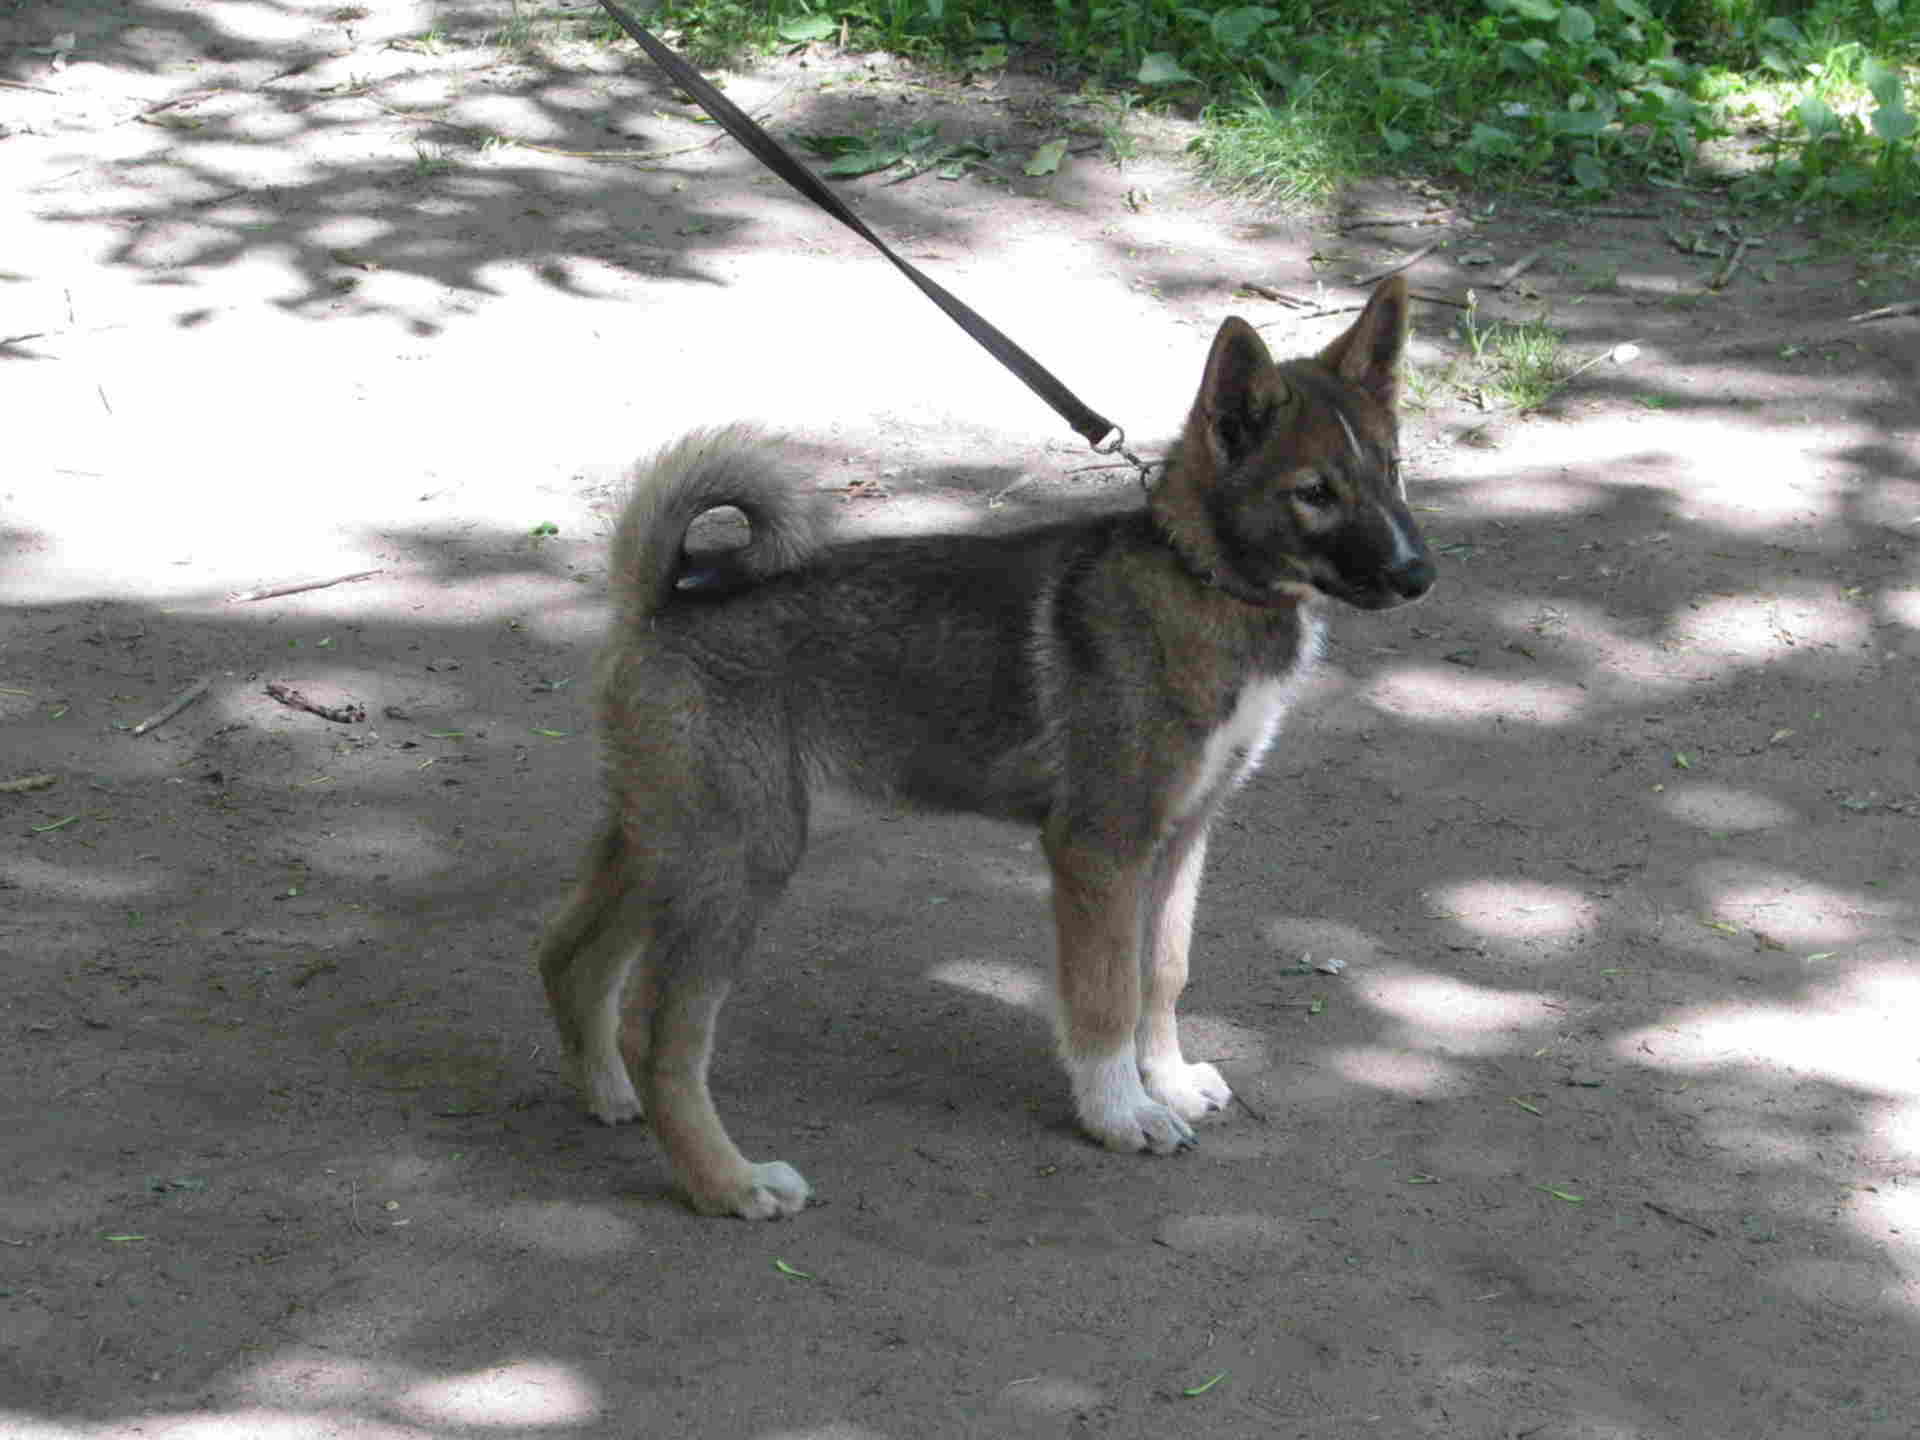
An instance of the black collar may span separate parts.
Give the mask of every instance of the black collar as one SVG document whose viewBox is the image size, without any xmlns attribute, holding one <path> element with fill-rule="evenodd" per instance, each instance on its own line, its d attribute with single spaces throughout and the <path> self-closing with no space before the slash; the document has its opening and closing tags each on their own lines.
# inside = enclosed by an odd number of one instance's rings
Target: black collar
<svg viewBox="0 0 1920 1440">
<path fill-rule="evenodd" d="M 1246 604 L 1263 609 L 1274 609 L 1286 604 L 1298 603 L 1298 597 L 1284 590 L 1261 590 L 1247 583 L 1231 571 L 1219 566 L 1203 566 L 1190 555 L 1160 518 L 1149 509 L 1149 517 L 1155 534 L 1167 546 L 1184 572 L 1203 586 L 1218 590 Z"/>
</svg>

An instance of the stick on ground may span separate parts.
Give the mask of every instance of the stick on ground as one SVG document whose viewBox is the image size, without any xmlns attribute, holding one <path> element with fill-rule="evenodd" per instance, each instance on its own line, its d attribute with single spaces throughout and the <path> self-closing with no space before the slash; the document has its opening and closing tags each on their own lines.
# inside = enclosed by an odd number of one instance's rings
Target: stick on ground
<svg viewBox="0 0 1920 1440">
<path fill-rule="evenodd" d="M 164 724 L 190 705 L 206 692 L 210 685 L 210 677 L 201 677 L 159 711 L 132 727 L 131 734 L 140 736 Z"/>
<path fill-rule="evenodd" d="M 1348 282 L 1355 286 L 1366 286 L 1409 268 L 1427 255 L 1441 246 L 1444 241 L 1435 241 L 1412 252 L 1402 259 L 1374 272 L 1354 279 Z"/>
<path fill-rule="evenodd" d="M 382 569 L 377 568 L 328 578 L 292 582 L 282 585 L 231 593 L 227 598 L 230 603 L 241 603 L 279 597 L 361 580 L 384 573 Z"/>
</svg>

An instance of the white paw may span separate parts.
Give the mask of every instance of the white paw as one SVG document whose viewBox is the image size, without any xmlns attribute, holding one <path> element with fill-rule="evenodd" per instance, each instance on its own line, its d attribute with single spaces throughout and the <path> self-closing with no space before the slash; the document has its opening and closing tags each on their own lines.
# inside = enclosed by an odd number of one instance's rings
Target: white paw
<svg viewBox="0 0 1920 1440">
<path fill-rule="evenodd" d="M 1102 1060 L 1069 1061 L 1078 1116 L 1083 1130 L 1110 1149 L 1129 1153 L 1143 1150 L 1165 1155 L 1195 1144 L 1194 1132 L 1182 1116 L 1150 1095 L 1142 1085 L 1131 1045 L 1122 1052 Z"/>
<path fill-rule="evenodd" d="M 1144 1086 L 1148 1094 L 1190 1121 L 1225 1108 L 1232 1102 L 1232 1091 L 1216 1068 L 1211 1064 L 1176 1062 L 1172 1064 L 1148 1068 L 1144 1077 Z"/>
<path fill-rule="evenodd" d="M 744 1219 L 755 1220 L 788 1218 L 798 1213 L 806 1204 L 811 1194 L 810 1186 L 794 1168 L 783 1162 L 773 1161 L 750 1165 L 752 1182 L 744 1197 L 733 1206 L 733 1213 Z"/>
<path fill-rule="evenodd" d="M 642 1119 L 645 1112 L 623 1061 L 616 1055 L 609 1060 L 590 1064 L 584 1057 L 571 1058 L 567 1065 L 591 1115 L 608 1126 Z"/>
</svg>

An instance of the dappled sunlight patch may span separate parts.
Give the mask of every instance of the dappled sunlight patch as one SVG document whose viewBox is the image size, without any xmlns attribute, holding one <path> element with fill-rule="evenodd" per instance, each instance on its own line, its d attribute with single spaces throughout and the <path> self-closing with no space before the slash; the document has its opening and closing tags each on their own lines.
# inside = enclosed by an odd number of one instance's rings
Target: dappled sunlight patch
<svg viewBox="0 0 1920 1440">
<path fill-rule="evenodd" d="M 1779 944 L 1807 948 L 1839 946 L 1866 938 L 1872 922 L 1898 910 L 1896 906 L 1812 882 L 1793 872 L 1733 862 L 1723 862 L 1699 867 L 1694 882 L 1702 896 L 1707 923 L 1723 929 L 1728 925 L 1765 934 Z"/>
<path fill-rule="evenodd" d="M 1670 642 L 1698 661 L 1703 658 L 1761 663 L 1812 645 L 1857 647 L 1867 634 L 1866 618 L 1841 597 L 1837 588 L 1821 587 L 1793 594 L 1756 594 L 1720 597 L 1700 602 L 1697 608 L 1677 616 L 1670 627 Z"/>
<path fill-rule="evenodd" d="M 932 967 L 928 973 L 933 980 L 1018 1008 L 1042 1014 L 1050 1013 L 1051 985 L 1028 967 L 1003 961 L 970 958 L 947 961 Z"/>
<path fill-rule="evenodd" d="M 1380 976 L 1360 991 L 1365 1001 L 1401 1023 L 1400 1044 L 1417 1048 L 1439 1044 L 1466 1053 L 1489 1054 L 1510 1050 L 1522 1036 L 1557 1023 L 1565 1007 L 1541 991 L 1503 990 L 1415 970 Z"/>
<path fill-rule="evenodd" d="M 1081 1381 L 1058 1375 L 1036 1375 L 1011 1381 L 1000 1392 L 1001 1401 L 1021 1410 L 1039 1414 L 1067 1417 L 1096 1410 L 1104 1398 L 1099 1390 Z"/>
<path fill-rule="evenodd" d="M 331 1350 L 296 1345 L 256 1364 L 232 1387 L 235 1394 L 259 1405 L 317 1410 L 360 1404 L 419 1379 L 416 1375 L 397 1365 L 372 1362 Z"/>
<path fill-rule="evenodd" d="M 518 1243 L 571 1259 L 590 1259 L 632 1249 L 640 1239 L 634 1224 L 610 1207 L 573 1202 L 524 1202 L 506 1207 L 498 1219 L 500 1231 Z"/>
<path fill-rule="evenodd" d="M 1355 1084 L 1408 1097 L 1432 1097 L 1459 1089 L 1460 1081 L 1456 1067 L 1430 1055 L 1378 1046 L 1362 1046 L 1333 1051 L 1326 1057 L 1332 1068 Z"/>
<path fill-rule="evenodd" d="M 1657 806 L 1675 820 L 1706 830 L 1719 831 L 1752 831 L 1793 825 L 1797 818 L 1792 811 L 1778 801 L 1754 791 L 1716 785 L 1698 784 L 1679 786 L 1670 784 L 1656 799 Z"/>
<path fill-rule="evenodd" d="M 1512 940 L 1539 940 L 1571 937 L 1596 922 L 1594 905 L 1572 889 L 1510 878 L 1488 878 L 1435 889 L 1430 896 L 1443 917 L 1458 921 L 1479 934 Z"/>
<path fill-rule="evenodd" d="M 1374 681 L 1365 697 L 1366 703 L 1406 723 L 1437 728 L 1469 728 L 1496 720 L 1554 727 L 1564 726 L 1578 715 L 1587 697 L 1573 685 L 1535 678 L 1518 678 L 1479 674 L 1449 666 L 1407 666 L 1388 669 Z"/>
<path fill-rule="evenodd" d="M 0 1410 L 0 1433 L 8 1440 L 337 1440 L 345 1434 L 356 1440 L 440 1440 L 445 1432 L 426 1430 L 413 1425 L 327 1411 L 242 1409 L 182 1414 L 169 1411 L 134 1415 L 119 1421 L 69 1425 L 18 1419 Z"/>
<path fill-rule="evenodd" d="M 1699 417 L 1674 416 L 1675 422 L 1690 429 L 1710 426 L 1711 439 L 1695 434 L 1673 437 L 1675 454 L 1711 457 L 1696 465 L 1680 464 L 1674 468 L 1671 489 L 1685 503 L 1687 520 L 1702 521 L 1731 534 L 1758 538 L 1776 536 L 1786 529 L 1801 534 L 1812 526 L 1839 516 L 1842 487 L 1809 478 L 1809 468 L 1783 455 L 1782 436 L 1759 429 L 1744 431 L 1727 426 L 1716 416 Z"/>
<path fill-rule="evenodd" d="M 41 895 L 100 903 L 120 903 L 154 893 L 160 888 L 162 876 L 141 877 L 123 873 L 112 873 L 100 868 L 89 857 L 84 868 L 38 857 L 15 854 L 0 856 L 0 878 L 8 887 L 35 892 Z M 54 819 L 39 823 L 52 824 Z"/>
<path fill-rule="evenodd" d="M 230 1387 L 240 1402 L 235 1408 L 129 1416 L 123 1421 L 72 1426 L 32 1420 L 0 1410 L 0 1434 L 25 1440 L 287 1440 L 323 1440 L 349 1433 L 361 1440 L 434 1440 L 458 1426 L 464 1433 L 511 1426 L 519 1433 L 570 1430 L 594 1418 L 602 1410 L 598 1390 L 573 1367 L 551 1360 L 513 1360 L 465 1374 L 433 1377 L 408 1366 L 359 1360 L 328 1349 L 296 1347 L 259 1362 Z M 407 1420 L 375 1417 L 398 1412 Z"/>
<path fill-rule="evenodd" d="M 592 1419 L 600 1408 L 596 1390 L 569 1367 L 551 1362 L 518 1361 L 415 1385 L 393 1399 L 398 1410 L 428 1424 L 478 1427 L 575 1425 Z"/>
<path fill-rule="evenodd" d="M 404 869 L 411 877 L 451 867 L 456 862 L 429 827 L 417 821 L 390 814 L 369 814 L 364 807 L 353 812 L 350 829 L 307 834 L 301 844 L 310 866 L 340 875 L 369 876 Z"/>
<path fill-rule="evenodd" d="M 1920 515 L 1920 482 L 1888 477 L 1862 486 L 1856 500 L 1858 517 L 1867 523 L 1881 525 L 1902 535 L 1909 534 L 1916 517 Z"/>
<path fill-rule="evenodd" d="M 1694 676 L 1695 665 L 1686 656 L 1673 654 L 1659 645 L 1627 633 L 1618 621 L 1594 607 L 1558 599 L 1513 603 L 1506 618 L 1509 628 L 1563 641 L 1588 668 L 1592 677 L 1631 682 L 1595 688 L 1598 694 L 1614 693 L 1617 697 L 1627 690 L 1638 699 L 1683 685 Z M 1703 663 L 1697 666 L 1700 676 L 1712 674 L 1713 666 Z"/>
<path fill-rule="evenodd" d="M 1548 480 L 1530 476 L 1524 478 L 1484 480 L 1458 496 L 1447 507 L 1450 513 L 1483 517 L 1569 515 L 1582 513 L 1606 501 L 1607 493 L 1603 487 L 1564 479 Z"/>
<path fill-rule="evenodd" d="M 1274 1215 L 1257 1212 L 1183 1214 L 1173 1217 L 1164 1222 L 1154 1236 L 1155 1242 L 1180 1253 L 1228 1252 L 1241 1254 L 1299 1248 L 1298 1226 L 1290 1227 Z"/>
<path fill-rule="evenodd" d="M 1909 1177 L 1889 1177 L 1881 1183 L 1856 1183 L 1846 1204 L 1846 1220 L 1865 1241 L 1882 1247 L 1904 1275 L 1903 1293 L 1896 1298 L 1908 1307 L 1920 1303 L 1920 1187 Z"/>
<path fill-rule="evenodd" d="M 1880 597 L 1881 611 L 1888 621 L 1914 629 L 1920 629 L 1920 590 L 1903 589 L 1888 591 Z"/>
<path fill-rule="evenodd" d="M 1866 1314 L 1880 1310 L 1890 1302 L 1903 1305 L 1908 1300 L 1891 1281 L 1885 1267 L 1877 1261 L 1817 1259 L 1790 1259 L 1781 1264 L 1770 1277 L 1772 1283 L 1804 1300 L 1848 1314 Z"/>
<path fill-rule="evenodd" d="M 1916 1056 L 1914 1017 L 1920 1014 L 1920 973 L 1909 954 L 1864 965 L 1845 977 L 1815 988 L 1797 1005 L 1755 1004 L 1700 1007 L 1617 1037 L 1612 1047 L 1617 1056 L 1634 1064 L 1684 1073 L 1714 1073 L 1738 1067 L 1791 1074 L 1800 1083 L 1810 1078 L 1879 1098 L 1874 1115 L 1862 1127 L 1887 1147 L 1920 1158 L 1920 1057 Z M 1780 1138 L 1769 1135 L 1764 1143 L 1777 1148 Z"/>
</svg>

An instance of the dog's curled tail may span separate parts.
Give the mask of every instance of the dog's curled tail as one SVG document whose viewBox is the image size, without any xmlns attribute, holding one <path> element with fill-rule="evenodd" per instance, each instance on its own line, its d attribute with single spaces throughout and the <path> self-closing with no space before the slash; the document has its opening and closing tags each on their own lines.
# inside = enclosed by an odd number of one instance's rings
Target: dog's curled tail
<svg viewBox="0 0 1920 1440">
<path fill-rule="evenodd" d="M 783 464 L 773 443 L 759 429 L 745 424 L 696 430 L 635 466 L 630 476 L 630 493 L 613 540 L 609 584 L 617 611 L 636 618 L 659 611 L 678 591 L 700 588 L 702 572 L 689 571 L 683 546 L 690 526 L 701 513 L 726 506 L 740 510 L 749 524 L 749 540 L 743 548 L 725 553 L 719 563 L 725 586 L 747 583 L 797 567 L 819 548 L 817 510 L 802 480 Z"/>
</svg>

